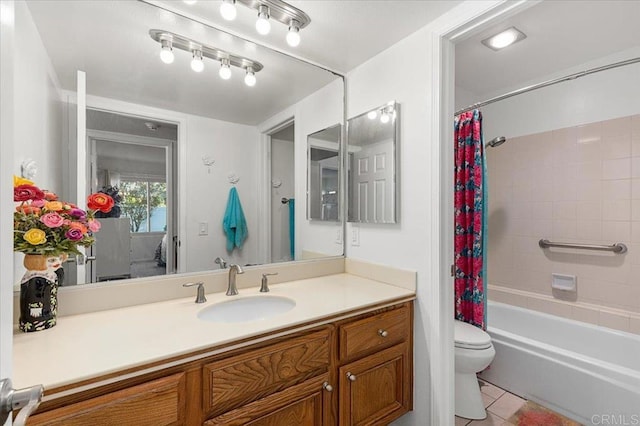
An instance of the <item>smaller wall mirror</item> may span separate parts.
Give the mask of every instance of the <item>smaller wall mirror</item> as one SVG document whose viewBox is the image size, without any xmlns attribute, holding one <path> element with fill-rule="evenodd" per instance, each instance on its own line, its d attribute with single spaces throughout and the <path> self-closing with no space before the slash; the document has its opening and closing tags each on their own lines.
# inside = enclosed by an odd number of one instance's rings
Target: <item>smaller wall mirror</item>
<svg viewBox="0 0 640 426">
<path fill-rule="evenodd" d="M 326 129 L 308 135 L 307 142 L 308 147 L 307 152 L 308 157 L 307 166 L 308 177 L 307 182 L 308 205 L 307 214 L 308 219 L 336 222 L 340 220 L 339 210 L 340 188 L 340 157 L 341 125 L 337 124 Z"/>
<path fill-rule="evenodd" d="M 398 165 L 399 149 L 399 128 L 400 112 L 398 103 L 393 101 L 371 110 L 348 120 L 347 128 L 348 154 L 348 222 L 391 224 L 396 223 L 398 219 L 399 169 Z"/>
</svg>

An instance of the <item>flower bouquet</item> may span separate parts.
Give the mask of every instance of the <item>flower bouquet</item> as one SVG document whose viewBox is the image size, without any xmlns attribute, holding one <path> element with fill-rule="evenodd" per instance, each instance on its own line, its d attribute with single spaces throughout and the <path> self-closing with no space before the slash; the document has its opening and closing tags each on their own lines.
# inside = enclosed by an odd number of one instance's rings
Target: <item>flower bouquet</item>
<svg viewBox="0 0 640 426">
<path fill-rule="evenodd" d="M 89 247 L 95 242 L 94 234 L 100 230 L 100 223 L 94 218 L 97 211 L 108 213 L 114 205 L 114 201 L 108 194 L 96 193 L 90 195 L 87 200 L 88 209 L 84 210 L 72 203 L 59 200 L 56 194 L 39 188 L 31 181 L 14 176 L 14 201 L 18 203 L 14 216 L 14 251 L 25 253 L 24 265 L 27 270 L 21 281 L 20 310 L 20 328 L 24 331 L 35 331 L 50 328 L 56 324 L 57 304 L 57 289 L 62 277 L 62 263 L 70 253 L 79 254 L 78 246 Z"/>
</svg>

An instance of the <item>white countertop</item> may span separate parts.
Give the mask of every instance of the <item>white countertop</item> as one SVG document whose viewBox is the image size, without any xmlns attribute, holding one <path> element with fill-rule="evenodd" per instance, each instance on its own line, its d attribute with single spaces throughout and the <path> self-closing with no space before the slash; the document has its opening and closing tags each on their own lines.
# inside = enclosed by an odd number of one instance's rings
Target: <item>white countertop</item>
<svg viewBox="0 0 640 426">
<path fill-rule="evenodd" d="M 40 384 L 49 389 L 193 352 L 292 326 L 402 298 L 416 296 L 413 291 L 348 274 L 339 274 L 271 285 L 269 295 L 286 296 L 297 303 L 293 310 L 267 319 L 242 323 L 215 323 L 203 321 L 197 318 L 198 311 L 212 304 L 232 300 L 223 293 L 206 294 L 208 301 L 202 304 L 195 304 L 195 287 L 193 297 L 92 313 L 58 318 L 58 324 L 53 328 L 39 332 L 25 333 L 19 332 L 14 335 L 13 382 L 15 389 Z M 241 289 L 238 298 L 265 294 L 256 288 Z"/>
</svg>

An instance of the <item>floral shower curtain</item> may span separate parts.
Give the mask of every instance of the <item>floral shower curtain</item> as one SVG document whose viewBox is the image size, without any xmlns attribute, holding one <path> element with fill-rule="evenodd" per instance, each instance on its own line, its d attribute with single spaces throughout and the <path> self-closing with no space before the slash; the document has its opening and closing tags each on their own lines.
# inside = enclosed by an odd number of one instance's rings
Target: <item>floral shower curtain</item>
<svg viewBox="0 0 640 426">
<path fill-rule="evenodd" d="M 455 217 L 454 221 L 455 231 L 454 243 L 455 255 L 455 318 L 486 329 L 486 299 L 485 294 L 486 272 L 486 194 L 486 170 L 482 132 L 482 116 L 479 110 L 472 110 L 455 117 L 455 190 L 454 203 Z"/>
</svg>

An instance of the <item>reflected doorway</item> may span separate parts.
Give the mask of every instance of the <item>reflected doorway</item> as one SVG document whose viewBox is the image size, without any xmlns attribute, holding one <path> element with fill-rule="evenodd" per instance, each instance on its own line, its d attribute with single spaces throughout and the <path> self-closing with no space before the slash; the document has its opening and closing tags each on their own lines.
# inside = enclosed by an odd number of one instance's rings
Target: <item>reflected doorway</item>
<svg viewBox="0 0 640 426">
<path fill-rule="evenodd" d="M 91 248 L 87 270 L 87 282 L 95 282 L 162 275 L 175 272 L 177 262 L 173 236 L 177 235 L 174 193 L 175 175 L 175 145 L 177 138 L 177 125 L 102 111 L 87 109 L 88 193 L 99 192 L 109 193 L 118 202 L 111 213 L 98 217 L 103 229 L 96 235 L 96 242 Z"/>
<path fill-rule="evenodd" d="M 295 126 L 293 121 L 286 123 L 275 132 L 270 134 L 271 172 L 271 262 L 279 262 L 295 260 L 295 162 Z"/>
</svg>

